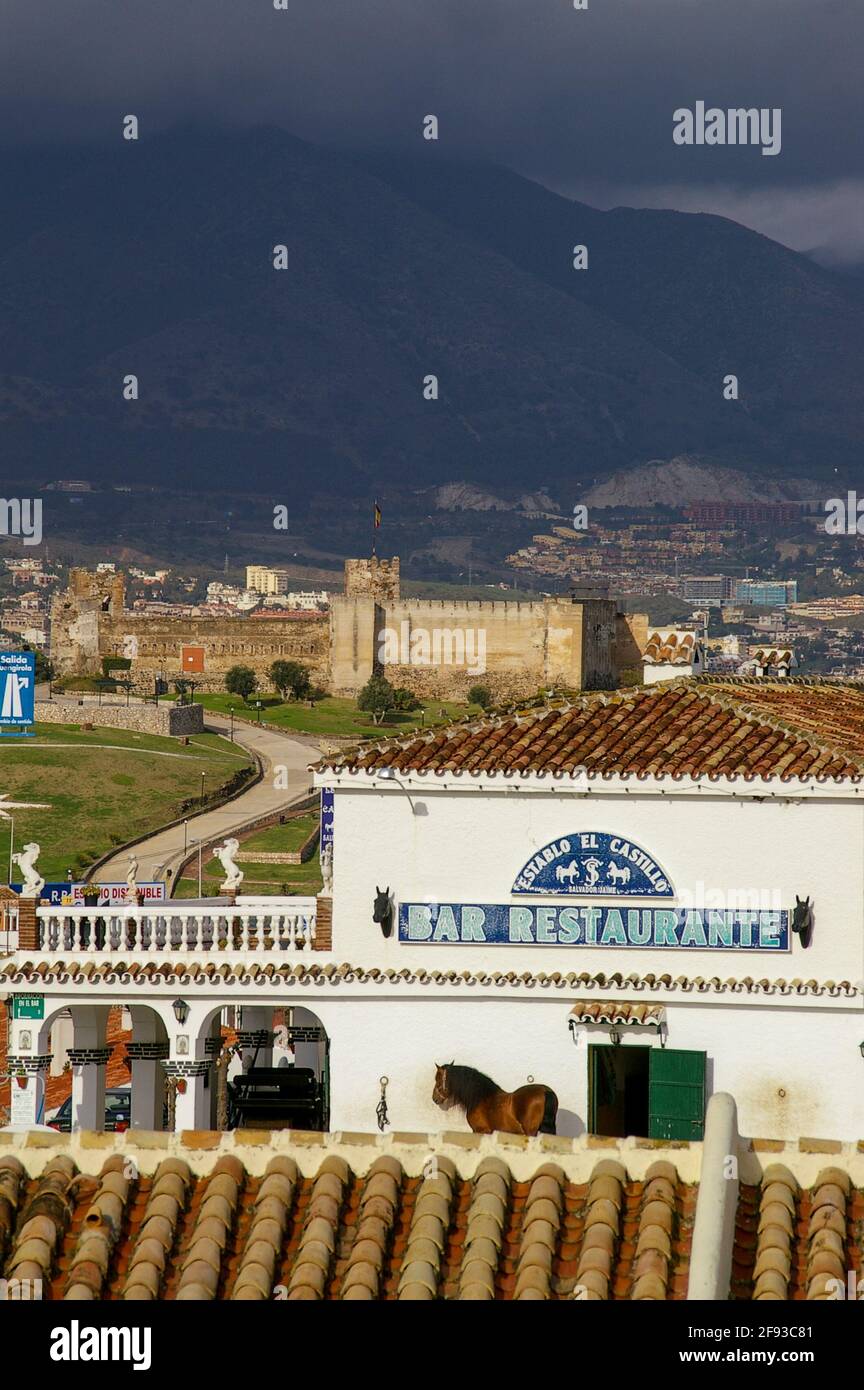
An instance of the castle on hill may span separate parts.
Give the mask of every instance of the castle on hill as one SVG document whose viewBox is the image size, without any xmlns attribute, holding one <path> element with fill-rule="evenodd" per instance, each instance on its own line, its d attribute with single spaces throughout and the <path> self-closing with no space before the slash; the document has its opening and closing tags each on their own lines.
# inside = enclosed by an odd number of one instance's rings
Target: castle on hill
<svg viewBox="0 0 864 1390">
<path fill-rule="evenodd" d="M 225 673 L 236 664 L 250 665 L 266 689 L 268 667 L 278 659 L 299 661 L 308 666 L 314 680 L 336 695 L 356 696 L 375 671 L 382 671 L 394 686 L 405 686 L 427 698 L 464 699 L 472 685 L 483 684 L 495 700 L 525 698 L 543 688 L 591 689 L 616 687 L 624 671 L 640 671 L 648 636 L 646 614 L 623 614 L 614 600 L 596 590 L 529 601 L 418 599 L 401 596 L 399 558 L 346 559 L 343 594 L 332 596 L 329 613 L 277 614 L 253 621 L 244 617 L 147 616 L 126 608 L 124 575 L 72 569 L 68 589 L 54 599 L 51 617 L 51 657 L 58 675 L 100 675 L 105 657 L 126 657 L 132 681 L 146 685 L 160 675 L 169 681 L 191 673 L 199 690 L 223 690 Z"/>
</svg>

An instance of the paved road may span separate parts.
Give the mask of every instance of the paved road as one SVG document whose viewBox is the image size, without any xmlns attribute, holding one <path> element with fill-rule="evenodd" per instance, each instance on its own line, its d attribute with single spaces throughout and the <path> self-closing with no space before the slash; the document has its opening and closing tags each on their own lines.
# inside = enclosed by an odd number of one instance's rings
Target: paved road
<svg viewBox="0 0 864 1390">
<path fill-rule="evenodd" d="M 257 753 L 264 764 L 264 777 L 260 782 L 223 807 L 189 818 L 186 824 L 185 839 L 191 845 L 193 840 L 223 840 L 235 828 L 269 811 L 284 809 L 306 793 L 312 781 L 307 765 L 318 757 L 317 739 L 279 733 L 234 721 L 234 742 Z M 171 869 L 173 879 L 184 856 L 184 825 L 179 825 L 155 834 L 135 847 L 139 882 L 160 880 Z M 129 851 L 122 851 L 103 864 L 94 876 L 100 882 L 126 882 Z M 205 729 L 228 736 L 230 727 L 229 720 L 207 711 Z M 275 787 L 276 769 L 286 768 Z"/>
</svg>

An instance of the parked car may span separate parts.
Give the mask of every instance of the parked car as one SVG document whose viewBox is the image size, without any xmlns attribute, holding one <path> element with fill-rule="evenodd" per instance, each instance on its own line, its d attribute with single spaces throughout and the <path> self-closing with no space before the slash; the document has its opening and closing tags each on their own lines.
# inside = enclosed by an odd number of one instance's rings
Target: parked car
<svg viewBox="0 0 864 1390">
<path fill-rule="evenodd" d="M 131 1125 L 131 1088 L 105 1089 L 105 1117 L 104 1130 L 109 1131 L 126 1131 Z M 70 1132 L 72 1127 L 72 1097 L 70 1096 L 62 1104 L 51 1119 L 47 1121 L 49 1128 L 61 1132 Z"/>
</svg>

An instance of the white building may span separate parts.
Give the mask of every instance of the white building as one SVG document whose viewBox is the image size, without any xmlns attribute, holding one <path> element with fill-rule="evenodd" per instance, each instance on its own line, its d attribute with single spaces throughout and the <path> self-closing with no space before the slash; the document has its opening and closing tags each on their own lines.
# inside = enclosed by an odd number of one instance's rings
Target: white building
<svg viewBox="0 0 864 1390">
<path fill-rule="evenodd" d="M 646 685 L 685 676 L 697 676 L 703 673 L 705 663 L 704 654 L 704 645 L 694 631 L 677 628 L 664 628 L 650 631 L 643 655 L 643 678 Z"/>
<path fill-rule="evenodd" d="M 260 565 L 246 566 L 246 588 L 261 594 L 273 594 L 286 593 L 290 582 L 289 573 L 286 569 Z"/>
<path fill-rule="evenodd" d="M 431 1102 L 436 1062 L 474 1066 L 510 1091 L 533 1078 L 558 1094 L 558 1134 L 700 1138 L 706 1097 L 724 1090 L 737 1100 L 742 1133 L 756 1137 L 853 1139 L 864 1133 L 864 854 L 864 692 L 848 685 L 701 677 L 468 720 L 329 758 L 315 773 L 333 829 L 332 886 L 315 898 L 120 908 L 94 937 L 87 909 L 17 907 L 0 973 L 3 989 L 43 1000 L 42 1017 L 11 1022 L 10 1071 L 25 1081 L 13 1094 L 21 1113 L 38 1106 L 39 1078 L 48 1066 L 51 1019 L 70 1007 L 74 1026 L 74 1097 L 80 1124 L 97 1121 L 104 1075 L 104 1022 L 109 1004 L 127 1004 L 134 1020 L 133 1127 L 159 1128 L 164 1071 L 185 1083 L 177 1097 L 176 1128 L 206 1128 L 214 1113 L 213 1059 L 222 1009 L 241 1004 L 244 1047 L 262 1030 L 269 1054 L 275 1009 L 288 1009 L 289 1041 L 327 1087 L 329 1129 L 362 1132 L 374 1127 L 382 1094 L 393 1130 L 418 1132 L 465 1127 L 459 1112 L 444 1114 Z M 385 890 L 393 911 L 392 932 L 373 920 L 373 904 Z"/>
</svg>

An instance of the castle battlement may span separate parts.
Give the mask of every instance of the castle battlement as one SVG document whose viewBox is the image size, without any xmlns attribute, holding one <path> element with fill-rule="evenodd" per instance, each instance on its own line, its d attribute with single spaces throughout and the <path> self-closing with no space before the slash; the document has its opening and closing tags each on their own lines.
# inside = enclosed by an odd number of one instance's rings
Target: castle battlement
<svg viewBox="0 0 864 1390">
<path fill-rule="evenodd" d="M 462 699 L 479 680 L 498 699 L 523 698 L 553 684 L 575 689 L 614 684 L 621 668 L 640 667 L 648 619 L 618 614 L 614 601 L 597 593 L 530 600 L 494 599 L 418 599 L 401 596 L 399 557 L 345 560 L 344 595 L 333 595 L 329 615 L 310 613 L 304 620 L 275 616 L 262 623 L 247 617 L 152 617 L 124 608 L 124 575 L 73 569 L 68 590 L 55 598 L 52 610 L 52 656 L 59 674 L 99 675 L 105 657 L 120 656 L 130 660 L 130 679 L 151 688 L 154 676 L 172 681 L 192 672 L 199 689 L 223 691 L 225 674 L 235 664 L 251 665 L 263 690 L 269 689 L 268 669 L 276 659 L 296 659 L 309 667 L 314 680 L 338 695 L 355 697 L 373 674 L 386 666 L 388 679 L 430 699 Z M 381 654 L 386 634 L 398 629 L 401 642 L 403 628 L 430 630 L 432 651 L 443 653 L 439 660 L 398 665 Z M 470 663 L 453 659 L 465 640 L 482 656 Z M 436 634 L 447 638 L 436 645 Z"/>
</svg>

